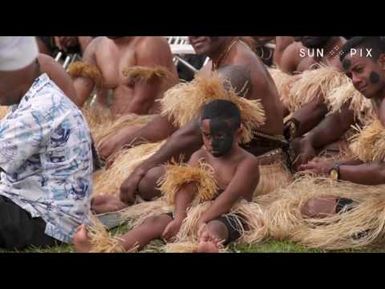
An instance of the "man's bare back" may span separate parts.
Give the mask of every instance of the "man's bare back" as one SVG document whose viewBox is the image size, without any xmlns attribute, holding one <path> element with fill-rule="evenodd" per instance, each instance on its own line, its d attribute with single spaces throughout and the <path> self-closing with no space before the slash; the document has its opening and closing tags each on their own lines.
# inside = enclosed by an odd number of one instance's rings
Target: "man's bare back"
<svg viewBox="0 0 385 289">
<path fill-rule="evenodd" d="M 122 37 L 116 38 L 98 37 L 91 42 L 85 51 L 83 59 L 86 63 L 94 65 L 98 68 L 102 75 L 103 81 L 102 87 L 97 89 L 97 102 L 104 106 L 110 106 L 111 111 L 115 115 L 130 113 L 145 114 L 159 112 L 159 105 L 155 100 L 162 97 L 164 91 L 177 82 L 177 74 L 175 66 L 172 61 L 172 55 L 167 41 L 161 37 Z M 147 81 L 133 81 L 124 76 L 123 71 L 127 68 L 133 66 L 143 66 L 152 68 L 159 66 L 166 68 L 172 76 L 165 85 L 162 79 L 154 78 Z M 92 91 L 93 86 L 88 79 L 81 78 L 75 80 L 75 88 L 77 89 L 79 97 L 79 104 L 82 105 L 89 96 Z M 109 96 L 109 90 L 112 91 L 112 96 Z"/>
</svg>

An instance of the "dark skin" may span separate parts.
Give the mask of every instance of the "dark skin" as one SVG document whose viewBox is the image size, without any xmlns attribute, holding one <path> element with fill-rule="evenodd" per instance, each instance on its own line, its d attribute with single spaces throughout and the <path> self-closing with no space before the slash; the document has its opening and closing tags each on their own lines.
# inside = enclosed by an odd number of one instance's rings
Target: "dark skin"
<svg viewBox="0 0 385 289">
<path fill-rule="evenodd" d="M 145 114 L 157 113 L 159 109 L 159 105 L 155 100 L 162 97 L 165 89 L 170 87 L 177 82 L 177 74 L 175 66 L 172 61 L 172 57 L 169 45 L 165 39 L 161 37 L 97 37 L 90 42 L 85 51 L 83 57 L 83 61 L 88 64 L 96 66 L 102 75 L 103 81 L 102 87 L 97 87 L 97 96 L 96 101 L 98 105 L 109 108 L 114 116 L 123 115 L 128 113 Z M 164 88 L 161 80 L 156 78 L 145 81 L 134 82 L 124 76 L 123 72 L 126 67 L 139 66 L 150 67 L 161 66 L 167 69 L 172 76 L 167 82 Z M 90 96 L 96 85 L 94 81 L 88 78 L 82 77 L 78 77 L 74 79 L 74 84 L 77 94 L 77 104 L 80 108 Z M 108 91 L 112 90 L 112 97 L 110 105 L 108 102 Z"/>
<path fill-rule="evenodd" d="M 297 45 L 297 49 L 292 51 L 291 55 L 297 53 L 299 53 L 300 49 L 309 49 L 322 48 L 324 53 L 324 57 L 319 57 L 316 55 L 309 57 L 302 58 L 296 69 L 297 72 L 300 64 L 302 69 L 311 69 L 311 66 L 317 63 L 325 64 L 336 68 L 342 71 L 342 66 L 338 58 L 340 49 L 346 41 L 343 37 L 315 37 L 305 36 L 303 37 L 297 37 L 295 40 L 300 42 L 302 46 Z M 314 100 L 306 104 L 298 110 L 293 113 L 292 118 L 297 120 L 299 124 L 296 134 L 291 137 L 299 137 L 312 129 L 323 119 L 328 110 L 326 105 L 324 104 L 322 95 L 318 95 Z M 288 125 L 286 125 L 285 130 L 289 129 Z M 288 55 L 284 56 L 288 58 Z"/>
<path fill-rule="evenodd" d="M 39 63 L 34 62 L 29 65 L 21 69 L 14 71 L 0 71 L 0 105 L 4 105 L 8 106 L 11 105 L 18 104 L 22 98 L 32 85 L 33 81 L 41 74 Z"/>
<path fill-rule="evenodd" d="M 371 99 L 378 117 L 383 125 L 385 117 L 385 55 L 381 54 L 377 60 L 355 56 L 347 56 L 343 61 L 343 67 L 346 74 L 351 78 L 356 89 L 360 91 L 364 96 Z M 366 185 L 377 185 L 385 183 L 385 166 L 383 161 L 377 161 L 365 163 L 357 159 L 349 159 L 351 160 L 339 161 L 339 179 Z M 335 214 L 337 205 L 339 198 L 335 196 L 324 196 L 310 199 L 301 207 L 301 212 L 304 217 L 317 218 L 323 218 Z M 308 163 L 300 166 L 300 170 L 308 170 L 323 175 L 327 175 L 335 165 L 335 161 L 321 161 L 316 159 Z"/>
<path fill-rule="evenodd" d="M 211 120 L 207 119 L 201 121 L 201 129 L 204 146 L 193 154 L 189 161 L 189 165 L 193 166 L 197 166 L 199 161 L 203 161 L 211 165 L 215 171 L 214 176 L 218 185 L 220 194 L 215 199 L 211 206 L 203 214 L 198 223 L 198 231 L 199 239 L 198 252 L 218 252 L 221 243 L 227 241 L 229 234 L 226 226 L 220 221 L 216 219 L 224 214 L 228 213 L 235 204 L 241 199 L 252 200 L 252 196 L 259 180 L 258 160 L 252 155 L 244 150 L 238 145 L 241 129 L 232 130 L 230 137 L 228 133 L 229 129 L 225 130 L 219 128 L 213 130 L 211 126 Z M 121 237 L 121 246 L 126 250 L 133 249 L 136 245 L 141 249 L 153 239 L 162 238 L 166 240 L 172 240 L 179 231 L 183 221 L 187 216 L 187 210 L 191 205 L 196 193 L 196 187 L 192 182 L 182 186 L 175 196 L 175 206 L 174 219 L 166 214 L 161 215 L 149 218 L 140 225 Z M 74 244 L 76 251 L 83 252 L 88 252 L 91 248 L 91 244 L 85 227 L 83 225 L 74 236 Z M 215 147 L 215 140 L 227 142 L 230 138 L 232 141 L 229 149 L 223 151 L 221 156 L 217 155 L 218 151 Z"/>
<path fill-rule="evenodd" d="M 38 59 L 42 73 L 46 73 L 61 89 L 65 94 L 67 96 L 74 102 L 76 102 L 76 92 L 71 78 L 66 72 L 64 68 L 51 57 L 48 55 L 40 53 Z"/>
<path fill-rule="evenodd" d="M 251 99 L 260 99 L 264 107 L 267 119 L 265 124 L 258 129 L 265 134 L 282 135 L 283 129 L 283 111 L 275 85 L 271 77 L 262 63 L 249 48 L 240 42 L 236 43 L 230 51 L 223 58 L 224 51 L 235 38 L 225 37 L 216 37 L 212 39 L 208 37 L 191 37 L 190 41 L 197 53 L 207 55 L 216 63 L 222 56 L 222 60 L 217 64 L 219 73 L 223 75 L 225 79 L 229 80 L 232 85 L 236 89 L 242 88 L 246 82 L 249 83 L 247 93 L 244 97 Z M 136 194 L 138 193 L 138 186 L 140 182 L 150 171 L 173 157 L 177 159 L 182 154 L 188 157 L 202 145 L 202 141 L 199 130 L 199 124 L 196 119 L 178 130 L 170 136 L 165 144 L 158 152 L 138 166 L 128 178 L 123 182 L 120 192 L 120 196 L 122 201 L 129 204 L 133 202 Z M 202 69 L 202 73 L 208 73 L 212 69 L 212 64 L 210 61 L 207 66 Z M 147 135 L 153 131 L 150 123 L 144 129 Z M 164 130 L 157 126 L 158 135 Z M 165 130 L 171 131 L 170 126 L 166 126 Z M 140 138 L 140 134 L 137 133 L 133 136 Z M 129 143 L 133 138 L 126 142 Z M 164 137 L 168 137 L 165 133 Z"/>
<path fill-rule="evenodd" d="M 327 116 L 322 122 L 309 132 L 306 136 L 295 138 L 291 143 L 292 148 L 297 153 L 297 157 L 293 165 L 295 168 L 306 163 L 315 157 L 322 148 L 327 145 L 339 140 L 343 134 L 347 131 L 354 122 L 354 115 L 353 111 L 349 109 L 349 105 L 345 103 L 340 112 L 333 113 Z"/>
<path fill-rule="evenodd" d="M 381 54 L 377 60 L 364 57 L 354 56 L 347 55 L 345 59 L 349 60 L 350 65 L 345 65 L 345 72 L 352 80 L 354 87 L 362 93 L 366 97 L 372 99 L 378 115 L 379 119 L 384 119 L 385 113 L 384 107 L 385 89 L 385 54 Z M 350 160 L 346 162 L 342 162 L 339 170 L 340 172 L 340 179 L 366 185 L 376 185 L 385 183 L 385 163 L 378 161 L 369 163 L 365 163 L 355 160 Z M 334 162 L 324 162 L 315 160 L 300 166 L 300 170 L 309 170 L 321 174 L 327 174 L 335 164 Z"/>
<path fill-rule="evenodd" d="M 275 42 L 276 46 L 274 50 L 273 61 L 273 63 L 280 67 L 281 58 L 282 58 L 284 52 L 288 46 L 294 42 L 294 37 L 290 36 L 276 36 L 275 38 Z"/>
<path fill-rule="evenodd" d="M 196 51 L 197 54 L 209 56 L 215 63 L 220 60 L 217 66 L 218 73 L 225 74 L 225 78 L 229 80 L 233 87 L 237 89 L 241 89 L 245 83 L 249 82 L 248 92 L 244 97 L 250 99 L 260 99 L 265 110 L 267 118 L 264 126 L 260 127 L 260 131 L 272 135 L 282 134 L 283 124 L 282 126 L 283 109 L 274 83 L 263 64 L 250 48 L 240 42 L 236 43 L 227 53 L 226 50 L 235 38 L 233 37 L 190 37 L 190 41 Z M 116 151 L 126 144 L 135 145 L 140 144 L 144 139 L 153 142 L 159 141 L 168 137 L 179 128 L 173 126 L 167 117 L 157 116 L 149 123 L 141 129 L 133 132 L 130 128 L 125 128 L 126 132 L 122 131 L 114 140 L 104 144 L 99 147 L 99 151 L 103 158 L 107 158 Z M 201 73 L 205 74 L 209 74 L 212 69 L 212 60 L 206 66 L 202 68 Z M 222 68 L 228 66 L 235 66 L 240 68 L 233 71 L 228 70 L 223 72 Z M 242 81 L 237 80 L 239 77 L 233 74 L 239 74 L 239 69 L 243 70 L 242 74 L 244 78 Z M 195 132 L 195 136 L 200 134 Z M 168 160 L 169 156 L 164 160 Z"/>
</svg>

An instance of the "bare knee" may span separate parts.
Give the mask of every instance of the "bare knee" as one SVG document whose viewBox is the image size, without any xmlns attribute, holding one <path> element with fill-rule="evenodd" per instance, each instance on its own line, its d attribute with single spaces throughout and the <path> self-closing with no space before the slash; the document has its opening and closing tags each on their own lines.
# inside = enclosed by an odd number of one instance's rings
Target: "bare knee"
<svg viewBox="0 0 385 289">
<path fill-rule="evenodd" d="M 228 230 L 225 224 L 220 221 L 216 220 L 212 220 L 214 221 L 210 221 L 207 225 L 207 229 L 210 235 L 215 237 L 220 240 L 227 241 L 229 234 Z"/>
<path fill-rule="evenodd" d="M 323 197 L 317 198 L 312 198 L 305 202 L 301 208 L 301 213 L 304 217 L 313 218 L 321 218 L 326 217 L 329 215 L 335 214 L 336 204 L 336 202 L 337 198 L 332 196 L 327 196 Z"/>
<path fill-rule="evenodd" d="M 157 187 L 157 182 L 160 177 L 164 174 L 164 168 L 163 166 L 159 166 L 153 168 L 146 173 L 146 174 L 139 183 L 138 187 L 139 195 L 145 200 L 150 200 L 156 197 L 160 196 L 160 192 Z"/>
</svg>

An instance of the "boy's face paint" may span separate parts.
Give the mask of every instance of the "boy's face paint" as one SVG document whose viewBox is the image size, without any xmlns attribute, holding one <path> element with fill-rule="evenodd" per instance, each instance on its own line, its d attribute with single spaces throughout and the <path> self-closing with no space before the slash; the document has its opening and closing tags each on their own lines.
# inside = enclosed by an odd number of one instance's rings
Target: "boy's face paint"
<svg viewBox="0 0 385 289">
<path fill-rule="evenodd" d="M 234 141 L 234 131 L 226 121 L 218 119 L 206 119 L 202 121 L 202 130 L 204 142 L 207 150 L 215 157 L 220 157 L 226 155 L 232 148 Z"/>
<path fill-rule="evenodd" d="M 231 150 L 234 140 L 234 133 L 232 129 L 230 127 L 225 121 L 216 119 L 212 119 L 210 122 L 210 130 L 212 137 L 212 147 L 213 151 L 212 154 L 216 157 L 220 157 L 226 154 Z"/>
</svg>

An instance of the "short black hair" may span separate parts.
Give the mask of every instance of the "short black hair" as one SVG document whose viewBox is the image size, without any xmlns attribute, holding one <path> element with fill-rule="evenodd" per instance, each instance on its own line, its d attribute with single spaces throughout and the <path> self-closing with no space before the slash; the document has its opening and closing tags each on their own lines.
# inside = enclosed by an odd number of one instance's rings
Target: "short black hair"
<svg viewBox="0 0 385 289">
<path fill-rule="evenodd" d="M 357 37 L 353 37 L 347 41 L 344 45 L 341 50 L 340 61 L 342 62 L 346 56 L 346 55 L 350 53 L 351 49 L 356 48 L 364 48 L 371 49 L 372 55 L 371 59 L 374 61 L 378 59 L 380 55 L 380 54 L 385 53 L 385 42 L 384 37 L 369 37 L 355 36 Z"/>
<path fill-rule="evenodd" d="M 240 127 L 241 123 L 241 114 L 239 108 L 233 102 L 226 100 L 222 99 L 214 100 L 203 106 L 201 117 L 201 122 L 205 119 L 221 119 L 227 121 L 234 130 Z"/>
</svg>

